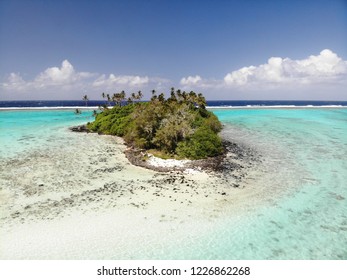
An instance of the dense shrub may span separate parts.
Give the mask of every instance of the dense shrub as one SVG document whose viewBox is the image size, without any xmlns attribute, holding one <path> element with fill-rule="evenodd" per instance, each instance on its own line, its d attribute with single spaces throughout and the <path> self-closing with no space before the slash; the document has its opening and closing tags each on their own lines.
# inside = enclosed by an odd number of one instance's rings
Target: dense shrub
<svg viewBox="0 0 347 280">
<path fill-rule="evenodd" d="M 105 134 L 117 135 L 121 137 L 125 135 L 127 127 L 131 122 L 132 120 L 130 116 L 134 109 L 136 104 L 129 104 L 125 106 L 115 106 L 111 109 L 107 109 L 97 115 L 95 121 L 89 124 L 88 123 L 88 128 L 93 131 L 98 132 Z"/>
<path fill-rule="evenodd" d="M 180 142 L 177 147 L 176 152 L 178 156 L 193 159 L 199 159 L 203 158 L 216 156 L 222 153 L 223 150 L 221 138 L 208 127 L 205 126 L 198 128 L 195 132 L 191 137 Z"/>
<path fill-rule="evenodd" d="M 129 99 L 127 105 L 122 106 L 122 100 L 118 100 L 117 105 L 110 109 L 104 108 L 103 112 L 98 114 L 94 122 L 88 124 L 88 128 L 93 131 L 101 133 L 115 135 L 123 137 L 128 144 L 141 149 L 154 149 L 162 152 L 162 154 L 174 156 L 177 155 L 182 158 L 198 159 L 215 156 L 222 153 L 222 145 L 221 140 L 218 134 L 222 128 L 220 121 L 213 113 L 206 110 L 206 102 L 204 97 L 200 94 L 196 95 L 193 91 L 188 94 L 179 90 L 175 92 L 172 89 L 170 98 L 165 99 L 163 94 L 156 96 L 153 91 L 153 96 L 150 102 L 134 103 Z M 121 95 L 125 98 L 125 94 Z"/>
</svg>

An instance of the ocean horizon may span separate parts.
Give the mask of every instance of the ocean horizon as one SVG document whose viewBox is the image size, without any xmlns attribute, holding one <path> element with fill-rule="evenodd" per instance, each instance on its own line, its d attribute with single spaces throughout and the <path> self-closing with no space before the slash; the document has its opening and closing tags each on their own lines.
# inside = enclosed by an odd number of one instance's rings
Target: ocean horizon
<svg viewBox="0 0 347 280">
<path fill-rule="evenodd" d="M 347 101 L 315 100 L 207 100 L 207 108 L 222 107 L 228 108 L 249 107 L 347 107 Z M 28 109 L 33 108 L 37 109 L 41 108 L 43 109 L 48 108 L 55 109 L 64 108 L 98 108 L 99 105 L 107 104 L 106 100 L 89 100 L 86 107 L 85 101 L 79 100 L 14 100 L 10 101 L 0 101 L 0 110 L 9 109 Z M 111 101 L 110 106 L 115 105 Z"/>
</svg>

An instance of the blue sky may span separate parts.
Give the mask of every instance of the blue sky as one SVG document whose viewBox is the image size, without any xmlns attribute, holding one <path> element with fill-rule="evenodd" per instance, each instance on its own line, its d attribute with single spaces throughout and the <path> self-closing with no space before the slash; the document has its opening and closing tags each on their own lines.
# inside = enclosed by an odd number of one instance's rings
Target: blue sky
<svg viewBox="0 0 347 280">
<path fill-rule="evenodd" d="M 20 0 L 0 0 L 0 100 L 31 99 L 80 99 L 84 93 L 92 99 L 99 99 L 102 92 L 113 93 L 123 90 L 129 92 L 141 90 L 149 97 L 151 88 L 166 92 L 172 87 L 202 92 L 210 99 L 292 99 L 347 100 L 347 0 L 287 0 L 234 0 L 146 0 L 50 1 Z"/>
</svg>

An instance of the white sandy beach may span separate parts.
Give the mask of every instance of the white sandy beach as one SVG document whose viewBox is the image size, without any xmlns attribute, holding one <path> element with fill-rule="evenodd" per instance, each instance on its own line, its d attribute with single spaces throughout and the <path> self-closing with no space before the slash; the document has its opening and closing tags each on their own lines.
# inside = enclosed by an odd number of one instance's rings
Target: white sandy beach
<svg viewBox="0 0 347 280">
<path fill-rule="evenodd" d="M 224 215 L 241 215 L 245 208 L 245 202 L 251 197 L 256 199 L 257 193 L 252 187 L 242 188 L 251 178 L 237 179 L 236 175 L 232 182 L 215 174 L 191 169 L 184 172 L 158 172 L 135 166 L 129 163 L 124 154 L 126 148 L 121 139 L 115 137 L 90 134 L 66 132 L 62 147 L 38 150 L 19 159 L 2 160 L 0 164 L 1 234 L 0 259 L 118 259 L 155 258 L 167 250 L 177 247 L 177 241 L 182 247 L 191 245 L 190 240 L 200 238 L 206 235 L 217 226 Z M 150 158 L 154 165 L 164 165 L 171 166 L 175 162 Z M 232 187 L 234 183 L 242 184 L 237 188 Z"/>
</svg>

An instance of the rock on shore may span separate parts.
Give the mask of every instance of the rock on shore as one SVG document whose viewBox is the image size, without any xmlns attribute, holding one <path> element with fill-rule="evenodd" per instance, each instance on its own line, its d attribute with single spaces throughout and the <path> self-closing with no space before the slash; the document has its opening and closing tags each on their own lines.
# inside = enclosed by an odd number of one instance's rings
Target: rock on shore
<svg viewBox="0 0 347 280">
<path fill-rule="evenodd" d="M 87 132 L 87 133 L 91 132 L 87 127 L 86 125 L 81 125 L 77 126 L 74 126 L 69 128 L 71 131 L 76 132 Z"/>
</svg>

